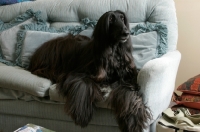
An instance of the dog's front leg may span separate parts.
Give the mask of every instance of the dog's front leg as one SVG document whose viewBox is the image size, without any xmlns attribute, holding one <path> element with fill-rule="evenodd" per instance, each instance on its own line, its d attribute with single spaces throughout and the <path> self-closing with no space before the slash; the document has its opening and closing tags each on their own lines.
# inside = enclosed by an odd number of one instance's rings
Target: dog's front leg
<svg viewBox="0 0 200 132">
<path fill-rule="evenodd" d="M 71 117 L 74 121 L 76 125 L 80 125 L 82 127 L 86 127 L 91 120 L 93 115 L 94 107 L 94 102 L 99 101 L 103 99 L 103 97 L 101 94 L 100 89 L 96 83 L 84 74 L 74 73 L 67 76 L 66 79 L 62 85 L 58 85 L 58 89 L 60 94 L 64 97 L 66 101 L 65 106 L 65 110 L 67 114 L 71 116 Z"/>
<path fill-rule="evenodd" d="M 113 89 L 111 93 L 109 98 L 110 104 L 111 106 L 114 110 L 119 127 L 121 131 L 122 132 L 141 132 L 147 127 L 148 123 L 148 122 L 151 118 L 151 114 L 149 108 L 144 104 L 142 100 L 142 96 L 137 92 L 139 91 L 134 91 L 130 90 L 130 88 L 125 85 L 121 84 L 121 85 Z"/>
</svg>

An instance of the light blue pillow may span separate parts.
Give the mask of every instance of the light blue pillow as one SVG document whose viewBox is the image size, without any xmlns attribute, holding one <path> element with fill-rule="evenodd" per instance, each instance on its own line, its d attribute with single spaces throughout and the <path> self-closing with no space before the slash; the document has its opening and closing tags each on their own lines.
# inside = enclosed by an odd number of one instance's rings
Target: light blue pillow
<svg viewBox="0 0 200 132">
<path fill-rule="evenodd" d="M 144 64 L 150 60 L 160 57 L 166 53 L 167 52 L 168 44 L 167 37 L 168 33 L 167 26 L 161 23 L 153 23 L 145 22 L 147 23 L 133 24 L 133 23 L 129 26 L 133 27 L 131 29 L 131 39 L 133 47 L 133 51 L 132 56 L 133 54 L 135 64 L 138 70 L 140 70 L 144 65 Z M 79 34 L 84 35 L 91 37 L 93 30 L 91 29 L 87 30 L 85 30 Z"/>
<path fill-rule="evenodd" d="M 39 31 L 34 31 L 29 30 L 29 31 L 22 32 L 20 33 L 24 33 L 24 36 L 25 35 L 22 42 L 24 43 L 20 44 L 20 48 L 17 52 L 17 54 L 19 54 L 18 58 L 16 60 L 16 64 L 21 67 L 27 68 L 29 64 L 30 60 L 31 57 L 37 48 L 41 46 L 45 42 L 55 38 L 67 35 L 69 33 L 55 33 Z"/>
<path fill-rule="evenodd" d="M 157 49 L 156 53 L 156 57 L 160 57 L 166 53 L 167 52 L 168 44 L 168 31 L 167 26 L 161 23 L 153 23 L 145 22 L 147 23 L 143 23 L 139 24 L 133 28 L 131 30 L 131 34 L 133 35 L 137 35 L 142 33 L 153 32 L 151 31 L 156 31 L 158 35 L 158 45 L 156 49 Z"/>
<path fill-rule="evenodd" d="M 160 36 L 157 32 L 152 30 L 153 31 L 150 31 L 142 33 L 135 35 L 130 35 L 132 44 L 133 46 L 133 52 L 132 54 L 134 58 L 134 62 L 138 70 L 140 70 L 144 65 L 144 64 L 150 60 L 154 59 L 158 57 L 158 47 L 161 43 L 160 40 Z M 80 33 L 81 35 L 85 35 L 89 37 L 93 36 L 92 35 L 93 29 L 88 29 L 86 30 L 85 30 Z M 164 55 L 164 52 L 163 53 Z"/>
<path fill-rule="evenodd" d="M 84 25 L 78 26 L 66 26 L 59 29 L 49 28 L 45 26 L 40 29 L 35 30 L 28 27 L 32 27 L 33 26 L 24 25 L 24 29 L 26 29 L 27 30 L 22 30 L 18 33 L 18 37 L 20 38 L 17 44 L 18 49 L 17 51 L 18 57 L 16 61 L 17 65 L 22 67 L 27 68 L 29 64 L 30 58 L 36 49 L 40 46 L 45 42 L 56 37 L 68 34 L 68 33 L 85 35 L 86 36 L 91 37 L 93 30 L 92 26 L 93 27 L 94 27 L 96 23 L 95 21 L 91 21 L 87 18 L 82 20 L 83 24 Z M 166 53 L 167 45 L 167 30 L 166 26 L 160 23 L 141 23 L 143 24 L 138 24 L 134 27 L 131 30 L 131 36 L 133 47 L 134 47 L 133 56 L 135 60 L 136 68 L 141 69 L 145 63 L 152 59 L 159 57 Z M 41 38 L 36 41 L 35 40 L 35 36 L 39 36 L 36 38 Z M 34 45 L 35 46 L 30 46 L 30 44 Z M 38 37 L 41 35 L 43 37 Z"/>
<path fill-rule="evenodd" d="M 97 21 L 92 21 L 87 18 L 85 18 L 81 20 L 81 22 L 82 24 L 74 26 L 69 25 L 67 26 L 62 27 L 58 29 L 50 27 L 47 25 L 39 26 L 36 24 L 25 24 L 20 27 L 24 30 L 20 30 L 17 34 L 17 39 L 16 50 L 15 54 L 17 55 L 17 58 L 15 62 L 16 64 L 17 65 L 21 67 L 26 68 L 28 67 L 30 58 L 34 51 L 45 42 L 49 40 L 53 39 L 56 37 L 62 36 L 66 35 L 70 33 L 71 34 L 76 35 L 90 27 L 94 27 L 96 25 Z"/>
<path fill-rule="evenodd" d="M 42 26 L 47 23 L 40 18 L 40 11 L 34 12 L 30 9 L 26 11 L 26 12 L 7 23 L 4 23 L 4 22 L 0 20 L 0 62 L 4 63 L 8 65 L 15 65 L 15 61 L 16 57 L 15 53 L 17 40 L 17 33 L 20 29 L 23 24 L 34 23 L 39 26 L 40 25 Z"/>
<path fill-rule="evenodd" d="M 71 34 L 76 35 L 82 32 L 82 31 L 87 32 L 88 28 L 90 29 L 96 25 L 96 21 L 91 21 L 87 18 L 81 20 L 83 24 L 82 25 L 72 26 L 65 26 L 58 29 L 53 28 L 49 28 L 47 25 L 41 26 L 38 27 L 36 24 L 26 24 L 22 26 L 23 27 L 21 28 L 25 30 L 21 30 L 17 33 L 17 43 L 16 47 L 17 47 L 15 54 L 17 55 L 16 64 L 21 67 L 26 68 L 27 68 L 29 64 L 30 58 L 36 49 L 40 46 L 45 42 L 49 40 L 53 39 L 57 37 L 64 36 L 70 33 Z M 89 34 L 91 34 L 93 30 L 90 30 Z"/>
</svg>

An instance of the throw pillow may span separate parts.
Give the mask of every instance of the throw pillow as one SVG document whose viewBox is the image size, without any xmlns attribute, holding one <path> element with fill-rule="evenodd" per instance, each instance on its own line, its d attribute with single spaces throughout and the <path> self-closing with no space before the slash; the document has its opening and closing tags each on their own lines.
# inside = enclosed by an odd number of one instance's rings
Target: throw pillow
<svg viewBox="0 0 200 132">
<path fill-rule="evenodd" d="M 43 26 L 38 26 L 34 24 L 26 24 L 22 26 L 22 30 L 19 31 L 17 37 L 18 42 L 17 43 L 16 56 L 17 54 L 16 64 L 21 67 L 26 68 L 27 68 L 29 64 L 30 58 L 35 50 L 45 42 L 49 40 L 53 39 L 57 37 L 66 35 L 70 33 L 71 34 L 76 35 L 85 30 L 89 27 L 93 27 L 96 25 L 96 21 L 92 21 L 87 18 L 85 18 L 80 21 L 84 24 L 80 25 L 72 26 L 65 26 L 58 29 L 53 28 L 49 28 L 49 26 L 44 24 Z M 37 40 L 35 39 L 36 37 L 37 39 Z"/>
<path fill-rule="evenodd" d="M 68 33 L 51 33 L 47 32 L 33 31 L 26 31 L 25 35 L 23 39 L 22 50 L 21 48 L 20 55 L 17 59 L 17 61 L 16 61 L 18 65 L 25 68 L 28 67 L 30 60 L 31 57 L 35 50 L 39 47 L 45 42 L 52 39 L 63 36 L 64 36 Z"/>
<path fill-rule="evenodd" d="M 157 42 L 158 44 L 156 50 L 157 50 L 156 53 L 156 57 L 160 57 L 166 53 L 167 52 L 168 44 L 168 33 L 167 26 L 161 23 L 153 23 L 145 22 L 147 23 L 143 23 L 139 24 L 133 28 L 131 30 L 131 34 L 133 35 L 137 35 L 142 33 L 153 32 L 151 31 L 156 31 L 158 35 Z"/>
<path fill-rule="evenodd" d="M 189 94 L 185 93 L 181 93 L 183 94 L 180 96 L 179 96 L 176 94 L 173 95 L 173 99 L 172 99 L 176 104 L 185 106 L 186 107 L 190 108 L 199 109 L 200 111 L 200 96 L 198 95 Z"/>
<path fill-rule="evenodd" d="M 92 35 L 93 29 L 87 27 L 93 27 L 96 23 L 93 21 L 91 21 L 87 18 L 82 20 L 84 26 L 68 26 L 57 29 L 45 27 L 41 28 L 42 31 L 29 31 L 34 29 L 29 28 L 29 26 L 24 26 L 25 30 L 21 30 L 18 34 L 18 37 L 20 41 L 18 41 L 18 52 L 17 50 L 18 57 L 16 61 L 17 65 L 22 67 L 27 68 L 29 63 L 30 58 L 37 47 L 38 47 L 45 42 L 56 37 L 68 34 L 69 32 L 76 35 L 77 34 L 85 35 L 89 37 L 93 36 Z M 136 27 L 132 29 L 132 34 L 136 34 L 135 35 L 131 35 L 132 42 L 134 47 L 133 56 L 135 60 L 136 68 L 141 69 L 146 62 L 157 57 L 161 56 L 161 52 L 158 50 L 160 45 L 164 43 L 160 40 L 165 40 L 165 46 L 166 44 L 167 46 L 166 36 L 166 34 L 164 38 L 159 36 L 160 35 L 159 31 L 164 29 L 163 28 L 159 28 L 156 24 L 147 23 L 147 25 L 145 28 L 146 31 L 144 31 L 144 24 L 140 24 L 136 26 Z M 142 29 L 138 27 L 143 27 L 143 32 L 138 32 L 140 31 L 137 31 Z M 37 37 L 38 35 L 37 40 L 36 42 L 35 39 L 36 35 Z M 167 34 L 167 30 L 163 33 Z M 162 56 L 164 53 L 166 52 L 162 52 Z M 41 35 L 44 37 L 39 37 Z M 64 33 L 66 34 L 61 34 Z"/>
<path fill-rule="evenodd" d="M 134 61 L 136 66 L 138 70 L 142 68 L 147 61 L 160 57 L 166 53 L 168 47 L 167 44 L 167 33 L 168 33 L 166 25 L 159 23 L 153 23 L 145 22 L 147 23 L 142 23 L 135 25 L 136 24 L 131 24 L 131 38 L 134 49 L 133 52 Z M 92 31 L 94 30 L 85 30 L 79 34 L 84 35 L 90 37 L 92 36 Z"/>
<path fill-rule="evenodd" d="M 177 90 L 183 92 L 183 93 L 196 94 L 200 95 L 200 74 L 198 75 L 193 77 L 189 79 L 178 87 Z"/>
<path fill-rule="evenodd" d="M 3 23 L 5 22 L 0 21 L 0 62 L 4 63 L 8 65 L 15 65 L 15 61 L 16 57 L 15 53 L 17 40 L 17 33 L 20 29 L 20 27 L 24 24 L 34 23 L 38 25 L 43 25 L 45 22 L 41 19 L 40 18 L 40 11 L 34 12 L 30 9 L 26 11 L 26 12 L 19 16 L 14 19 L 8 23 Z"/>
</svg>

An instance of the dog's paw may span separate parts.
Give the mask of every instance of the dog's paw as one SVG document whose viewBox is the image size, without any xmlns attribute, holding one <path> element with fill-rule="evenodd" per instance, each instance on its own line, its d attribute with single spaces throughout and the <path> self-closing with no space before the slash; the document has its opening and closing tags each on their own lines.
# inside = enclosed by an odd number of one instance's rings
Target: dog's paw
<svg viewBox="0 0 200 132">
<path fill-rule="evenodd" d="M 146 130 L 148 122 L 152 119 L 152 116 L 150 110 L 143 102 L 142 95 L 138 92 L 129 90 L 129 86 L 125 88 L 124 86 L 113 90 L 110 96 L 111 98 L 111 106 L 115 111 L 117 121 L 121 132 L 142 132 L 145 128 Z"/>
<path fill-rule="evenodd" d="M 108 100 L 107 99 L 109 96 L 112 90 L 110 86 L 106 87 L 105 87 L 101 89 L 100 90 L 103 95 L 104 100 Z"/>
</svg>

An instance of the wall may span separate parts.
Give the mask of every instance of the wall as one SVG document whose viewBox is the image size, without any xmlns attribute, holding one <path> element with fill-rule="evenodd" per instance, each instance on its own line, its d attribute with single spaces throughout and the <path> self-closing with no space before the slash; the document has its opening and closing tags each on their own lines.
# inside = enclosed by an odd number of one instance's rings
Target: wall
<svg viewBox="0 0 200 132">
<path fill-rule="evenodd" d="M 174 0 L 175 2 L 177 12 L 178 24 L 179 36 L 178 41 L 178 45 L 177 49 L 181 52 L 182 56 L 177 76 L 176 84 L 176 88 L 188 79 L 198 74 L 200 74 L 200 0 Z"/>
</svg>

